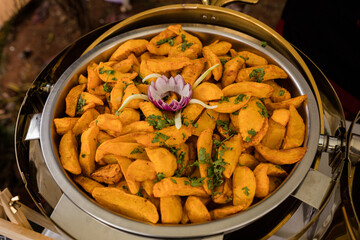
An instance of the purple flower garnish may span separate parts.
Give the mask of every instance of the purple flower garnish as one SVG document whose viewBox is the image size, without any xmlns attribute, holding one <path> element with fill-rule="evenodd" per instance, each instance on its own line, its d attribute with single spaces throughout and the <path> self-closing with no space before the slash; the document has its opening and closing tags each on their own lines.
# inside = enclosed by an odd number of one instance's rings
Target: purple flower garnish
<svg viewBox="0 0 360 240">
<path fill-rule="evenodd" d="M 190 84 L 185 84 L 185 82 L 181 75 L 178 75 L 169 79 L 164 75 L 160 77 L 155 81 L 151 82 L 150 86 L 148 88 L 148 98 L 158 107 L 164 110 L 169 111 L 176 111 L 181 109 L 186 106 L 192 97 L 192 89 Z M 171 93 L 169 92 L 175 92 L 179 97 L 180 95 L 180 100 L 173 99 L 169 104 L 162 99 Z"/>
</svg>

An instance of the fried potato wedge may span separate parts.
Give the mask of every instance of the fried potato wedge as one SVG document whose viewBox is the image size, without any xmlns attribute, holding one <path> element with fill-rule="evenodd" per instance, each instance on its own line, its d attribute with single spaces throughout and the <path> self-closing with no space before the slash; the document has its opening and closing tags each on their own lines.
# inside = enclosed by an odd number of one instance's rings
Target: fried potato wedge
<svg viewBox="0 0 360 240">
<path fill-rule="evenodd" d="M 212 136 L 213 134 L 213 130 L 211 129 L 204 129 L 199 136 L 197 143 L 197 157 L 199 162 L 198 166 L 201 179 L 202 178 L 204 178 L 204 182 L 207 183 L 209 179 L 208 180 L 207 174 L 208 176 L 208 168 L 210 167 L 211 161 L 212 163 L 211 157 L 213 142 Z M 211 195 L 211 191 L 208 184 L 203 184 L 203 186 L 206 192 L 210 195 Z"/>
<path fill-rule="evenodd" d="M 104 105 L 104 102 L 98 97 L 94 95 L 87 92 L 82 92 L 80 96 L 84 101 L 85 99 L 85 105 L 94 103 L 96 105 Z"/>
<path fill-rule="evenodd" d="M 162 197 L 178 195 L 179 196 L 192 196 L 190 195 L 201 197 L 208 197 L 208 195 L 202 186 L 191 186 L 191 184 L 190 180 L 186 177 L 167 177 L 158 182 L 154 184 L 153 191 L 154 197 Z"/>
<path fill-rule="evenodd" d="M 289 120 L 290 116 L 290 111 L 287 109 L 275 109 L 272 113 L 271 119 L 281 125 L 285 127 L 287 124 Z M 295 110 L 296 112 L 296 109 Z"/>
<path fill-rule="evenodd" d="M 251 67 L 265 65 L 269 64 L 268 63 L 268 61 L 264 58 L 254 53 L 247 51 L 241 51 L 237 53 L 240 56 L 245 60 L 246 66 Z"/>
<path fill-rule="evenodd" d="M 124 126 L 125 126 L 131 123 L 135 122 L 140 121 L 140 113 L 134 109 L 125 107 L 124 109 L 123 109 L 117 114 L 119 118 L 123 125 Z"/>
<path fill-rule="evenodd" d="M 237 82 L 239 83 L 235 83 L 228 85 L 229 86 L 223 88 L 222 91 L 224 96 L 233 96 L 237 95 L 246 94 L 259 98 L 267 98 L 271 96 L 273 91 L 273 88 L 269 85 L 264 83 L 254 82 Z"/>
<path fill-rule="evenodd" d="M 238 160 L 239 165 L 241 166 L 245 166 L 251 169 L 252 170 L 256 169 L 255 168 L 259 163 L 259 161 L 252 155 L 248 153 L 244 152 L 240 155 L 240 156 Z"/>
<path fill-rule="evenodd" d="M 165 57 L 167 58 L 159 59 L 150 59 L 146 61 L 146 63 L 150 71 L 157 73 L 165 73 L 170 71 L 182 69 L 182 68 L 191 64 L 192 64 L 191 60 L 187 57 Z"/>
<path fill-rule="evenodd" d="M 264 123 L 262 127 L 259 132 L 256 133 L 250 140 L 243 144 L 243 146 L 245 149 L 256 145 L 261 142 L 264 137 L 266 134 L 267 133 L 269 124 L 268 123 L 268 118 L 264 118 Z"/>
<path fill-rule="evenodd" d="M 79 119 L 75 124 L 72 130 L 73 132 L 76 136 L 83 133 L 89 126 L 92 121 L 96 119 L 99 115 L 99 113 L 94 109 L 90 109 L 86 111 L 85 111 Z"/>
<path fill-rule="evenodd" d="M 220 88 L 216 85 L 212 83 L 206 82 L 205 82 L 195 87 L 197 88 L 193 89 L 193 98 L 205 102 L 216 100 L 218 100 L 222 98 L 223 94 Z"/>
<path fill-rule="evenodd" d="M 86 85 L 88 90 L 91 90 L 95 88 L 101 84 L 102 84 L 102 81 L 99 76 L 97 72 L 98 70 L 98 64 L 97 64 L 93 61 L 89 63 L 87 67 L 87 74 L 88 76 L 87 81 L 87 85 Z"/>
<path fill-rule="evenodd" d="M 239 130 L 244 142 L 247 143 L 251 142 L 252 139 L 263 127 L 267 113 L 266 109 L 264 105 L 260 100 L 256 98 L 252 98 L 247 104 L 246 106 L 242 108 L 239 112 L 238 118 Z"/>
<path fill-rule="evenodd" d="M 244 68 L 240 70 L 236 79 L 236 82 L 251 81 L 265 81 L 275 79 L 286 79 L 288 76 L 284 70 L 279 67 L 275 65 L 270 64 L 268 65 L 264 65 L 246 68 Z"/>
<path fill-rule="evenodd" d="M 154 130 L 153 126 L 149 125 L 150 124 L 146 121 L 136 121 L 134 122 L 133 122 L 123 126 L 122 131 L 121 130 L 120 134 L 123 135 L 131 133 L 148 132 L 154 132 Z"/>
<path fill-rule="evenodd" d="M 216 187 L 215 186 L 214 192 L 218 194 L 213 194 L 211 197 L 213 202 L 219 204 L 224 204 L 228 203 L 232 201 L 233 194 L 232 189 L 232 180 L 228 178 L 225 178 L 223 183 L 220 186 Z"/>
<path fill-rule="evenodd" d="M 156 173 L 154 165 L 151 161 L 147 160 L 137 159 L 130 164 L 127 170 L 127 176 L 128 176 L 138 182 L 142 182 L 148 180 L 154 180 L 156 177 Z"/>
<path fill-rule="evenodd" d="M 210 214 L 208 210 L 199 197 L 193 196 L 189 196 L 186 201 L 184 207 L 186 210 L 187 215 L 191 223 L 199 223 L 206 222 L 211 220 L 211 218 Z"/>
<path fill-rule="evenodd" d="M 294 108 L 299 108 L 303 102 L 307 99 L 307 95 L 305 94 L 306 95 L 302 95 L 280 102 L 271 102 L 267 104 L 266 105 L 266 106 L 268 109 L 274 111 L 272 110 L 283 108 L 288 109 L 290 105 L 292 105 L 296 107 Z"/>
<path fill-rule="evenodd" d="M 274 80 L 268 80 L 270 81 L 265 81 L 265 84 L 267 84 L 271 86 L 274 90 L 271 95 L 270 98 L 272 102 L 281 102 L 283 101 L 291 98 L 291 96 L 290 92 L 286 89 L 277 84 Z"/>
<path fill-rule="evenodd" d="M 242 151 L 242 139 L 240 135 L 241 134 L 236 134 L 228 140 L 223 142 L 223 144 L 218 151 L 223 153 L 222 157 L 225 163 L 226 163 L 224 167 L 225 169 L 223 172 L 223 176 L 226 178 L 230 178 L 232 175 L 235 169 L 238 164 L 238 160 Z"/>
<path fill-rule="evenodd" d="M 85 83 L 74 87 L 70 90 L 65 99 L 65 108 L 66 106 L 65 112 L 68 116 L 73 117 L 75 116 L 78 106 L 78 101 L 82 92 L 83 92 L 86 87 Z M 81 107 L 82 109 L 82 106 Z"/>
<path fill-rule="evenodd" d="M 122 132 L 123 127 L 120 119 L 118 116 L 111 114 L 100 114 L 96 119 L 96 125 L 102 130 L 106 131 L 110 131 L 118 133 Z"/>
<path fill-rule="evenodd" d="M 118 164 L 120 167 L 128 187 L 130 193 L 135 194 L 139 193 L 140 189 L 140 183 L 136 181 L 129 176 L 127 174 L 127 170 L 130 165 L 132 162 L 132 160 L 128 158 L 120 156 L 115 156 L 117 155 L 113 156 L 117 159 Z"/>
<path fill-rule="evenodd" d="M 306 152 L 307 148 L 308 147 L 300 147 L 289 149 L 282 149 L 278 150 L 276 149 L 272 149 L 261 144 L 259 144 L 255 146 L 255 148 L 261 155 L 264 159 L 272 163 L 277 165 L 292 164 L 297 162 L 301 160 L 304 156 Z"/>
<path fill-rule="evenodd" d="M 265 135 L 261 141 L 262 144 L 272 149 L 280 149 L 281 146 L 286 132 L 286 127 L 276 122 L 271 118 L 269 120 L 269 124 L 268 129 Z"/>
<path fill-rule="evenodd" d="M 80 118 L 74 117 L 64 117 L 62 118 L 56 118 L 54 119 L 54 123 L 56 131 L 57 134 L 62 135 L 66 133 L 67 132 L 72 129 L 78 120 Z"/>
<path fill-rule="evenodd" d="M 211 44 L 208 46 L 213 53 L 219 56 L 224 55 L 226 55 L 229 51 L 231 49 L 232 45 L 230 42 L 224 41 L 215 41 L 215 42 Z"/>
<path fill-rule="evenodd" d="M 181 73 L 181 75 L 186 83 L 193 85 L 196 80 L 202 73 L 204 69 L 206 60 L 205 58 L 199 58 L 195 59 L 192 59 L 192 64 L 188 65 L 184 67 Z"/>
<path fill-rule="evenodd" d="M 196 124 L 193 129 L 192 134 L 196 136 L 198 136 L 200 135 L 202 131 L 206 130 L 207 128 L 214 129 L 215 129 L 216 125 L 216 122 L 219 115 L 219 113 L 211 109 L 205 109 L 196 122 Z"/>
<path fill-rule="evenodd" d="M 219 101 L 210 102 L 209 105 L 213 106 L 217 105 L 217 108 L 213 109 L 215 111 L 221 113 L 232 113 L 242 108 L 246 105 L 247 105 L 248 101 L 250 101 L 251 97 L 251 95 L 240 94 L 240 95 L 230 97 L 226 97 Z"/>
<path fill-rule="evenodd" d="M 155 205 L 148 200 L 144 198 L 140 197 L 136 195 L 126 193 L 116 188 L 105 187 L 101 188 L 95 188 L 92 193 L 92 195 L 96 200 L 98 202 L 105 207 L 116 212 L 120 213 L 135 219 L 153 223 L 157 223 L 159 219 L 159 215 L 155 206 Z"/>
<path fill-rule="evenodd" d="M 215 66 L 213 65 L 220 64 L 216 68 L 212 70 L 212 75 L 213 75 L 215 80 L 217 81 L 221 79 L 223 71 L 223 67 L 219 58 L 209 47 L 206 47 L 202 48 L 202 53 L 205 58 L 210 65 L 210 67 Z"/>
<path fill-rule="evenodd" d="M 187 126 L 181 125 L 183 126 L 179 129 L 175 129 L 177 128 L 174 126 L 167 127 L 155 132 L 151 133 L 144 133 L 134 134 L 135 141 L 147 147 L 157 147 L 165 145 L 169 145 L 170 146 L 175 145 L 179 145 L 185 142 L 191 135 L 191 129 L 193 128 Z"/>
<path fill-rule="evenodd" d="M 121 105 L 123 96 L 124 88 L 124 84 L 120 81 L 115 84 L 115 86 L 111 89 L 110 96 L 110 103 L 113 110 L 114 113 Z M 106 82 L 105 84 L 107 84 Z"/>
<path fill-rule="evenodd" d="M 180 43 L 181 43 L 181 38 L 176 38 L 177 36 L 176 34 L 168 29 L 165 29 L 157 35 L 151 39 L 147 45 L 147 48 L 149 52 L 155 55 L 168 55 L 171 48 L 171 47 Z"/>
<path fill-rule="evenodd" d="M 147 49 L 146 47 L 148 43 L 148 41 L 144 39 L 131 39 L 121 44 L 110 57 L 110 61 L 118 61 L 126 59 L 131 53 L 134 53 L 135 55 L 139 55 Z"/>
<path fill-rule="evenodd" d="M 256 181 L 256 187 L 255 196 L 258 198 L 262 198 L 266 197 L 269 193 L 269 181 L 270 181 L 268 176 L 267 173 L 268 169 L 268 165 L 266 164 L 261 163 L 254 169 L 254 173 Z"/>
<path fill-rule="evenodd" d="M 233 190 L 233 205 L 239 205 L 244 207 L 245 210 L 252 202 L 255 195 L 256 187 L 256 181 L 255 176 L 253 172 L 251 169 L 245 166 L 237 166 L 234 171 L 233 176 L 232 182 Z"/>
<path fill-rule="evenodd" d="M 230 206 L 226 206 L 214 209 L 210 211 L 211 218 L 214 220 L 219 219 L 221 219 L 239 212 L 245 209 L 243 205 L 228 205 Z"/>
<path fill-rule="evenodd" d="M 121 171 L 121 169 L 118 163 L 113 163 L 115 164 L 109 164 L 101 167 L 97 169 L 91 174 L 91 178 L 99 182 L 105 183 L 108 184 L 115 184 L 118 182 L 119 182 L 123 175 Z"/>
<path fill-rule="evenodd" d="M 125 90 L 124 89 L 124 94 L 122 100 L 122 105 L 126 99 L 132 95 L 136 94 L 140 94 L 140 92 L 138 88 L 135 85 L 131 84 L 129 86 L 128 84 Z M 128 108 L 138 109 L 139 107 L 139 103 L 143 101 L 144 100 L 139 99 L 135 99 L 131 101 L 125 106 Z"/>
<path fill-rule="evenodd" d="M 73 177 L 74 181 L 82 187 L 87 193 L 92 194 L 93 190 L 98 187 L 105 187 L 102 184 L 88 177 L 81 175 L 77 175 Z"/>
<path fill-rule="evenodd" d="M 76 175 L 80 174 L 81 172 L 81 168 L 78 157 L 78 144 L 76 140 L 75 135 L 72 131 L 68 131 L 68 132 L 64 134 L 61 138 L 59 146 L 59 150 L 60 160 L 64 169 Z"/>
<path fill-rule="evenodd" d="M 287 126 L 286 134 L 284 140 L 282 148 L 287 149 L 299 147 L 303 144 L 305 137 L 305 124 L 301 116 L 293 105 L 289 106 L 290 117 Z"/>
<path fill-rule="evenodd" d="M 145 116 L 147 118 L 151 115 L 158 116 L 162 116 L 162 112 L 150 101 L 145 101 L 140 103 L 139 102 L 139 107 L 142 112 Z"/>
<path fill-rule="evenodd" d="M 204 107 L 198 104 L 189 104 L 183 109 L 182 114 L 183 121 L 185 125 L 188 125 L 192 123 L 195 123 L 198 118 L 201 114 L 204 108 Z"/>
<path fill-rule="evenodd" d="M 179 196 L 169 196 L 167 197 L 161 197 L 160 200 L 160 211 L 161 219 L 162 223 L 175 224 L 179 223 L 181 221 L 183 213 L 183 209 L 181 199 Z"/>
<path fill-rule="evenodd" d="M 97 136 L 99 132 L 99 127 L 95 126 L 91 126 L 93 127 L 90 127 L 82 133 L 81 138 L 81 143 L 79 161 L 82 171 L 84 175 L 89 177 L 91 174 L 95 169 L 95 154 L 97 146 Z"/>
<path fill-rule="evenodd" d="M 154 169 L 156 173 L 163 173 L 165 177 L 170 177 L 174 175 L 175 171 L 177 168 L 177 160 L 175 156 L 168 150 L 165 148 L 160 147 L 158 148 L 145 148 L 147 154 L 150 160 L 153 164 Z"/>
<path fill-rule="evenodd" d="M 245 60 L 238 56 L 237 56 L 226 62 L 224 66 L 224 70 L 221 81 L 222 87 L 225 87 L 231 84 L 235 81 L 239 71 L 244 65 Z"/>
<path fill-rule="evenodd" d="M 99 163 L 104 156 L 109 154 L 121 156 L 126 157 L 133 159 L 143 159 L 147 160 L 148 158 L 146 152 L 141 149 L 143 149 L 143 145 L 137 143 L 123 142 L 118 142 L 110 140 L 103 142 L 98 148 L 97 148 L 95 157 L 95 161 Z"/>
</svg>

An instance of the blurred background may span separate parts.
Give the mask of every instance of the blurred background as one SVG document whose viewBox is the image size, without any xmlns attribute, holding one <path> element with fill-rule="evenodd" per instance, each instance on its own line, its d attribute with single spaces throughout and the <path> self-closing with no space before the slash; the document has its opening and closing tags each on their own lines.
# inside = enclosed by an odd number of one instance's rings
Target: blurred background
<svg viewBox="0 0 360 240">
<path fill-rule="evenodd" d="M 31 206 L 31 202 L 27 195 L 17 169 L 14 151 L 14 142 L 13 137 L 17 114 L 23 98 L 28 88 L 48 62 L 71 43 L 83 35 L 105 24 L 121 20 L 145 10 L 170 4 L 189 3 L 201 3 L 201 1 L 149 0 L 54 0 L 0 0 L 0 154 L 0 189 L 9 188 L 14 195 L 19 195 L 22 202 Z M 335 1 L 320 0 L 316 1 L 276 0 L 261 0 L 255 5 L 238 2 L 230 3 L 224 7 L 245 13 L 261 21 L 283 35 L 286 39 L 304 52 L 322 69 L 333 85 L 339 96 L 343 105 L 347 120 L 353 120 L 360 109 L 360 97 L 358 85 L 360 80 L 358 72 L 360 68 L 360 1 L 350 1 L 345 4 Z"/>
</svg>

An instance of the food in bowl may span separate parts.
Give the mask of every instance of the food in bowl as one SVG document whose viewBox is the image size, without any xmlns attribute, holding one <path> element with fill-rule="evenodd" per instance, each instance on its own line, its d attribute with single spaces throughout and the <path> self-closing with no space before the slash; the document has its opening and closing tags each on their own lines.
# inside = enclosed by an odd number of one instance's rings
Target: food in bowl
<svg viewBox="0 0 360 240">
<path fill-rule="evenodd" d="M 171 25 L 151 39 L 131 39 L 121 44 L 106 62 L 90 62 L 85 72 L 78 77 L 78 83 L 66 95 L 64 117 L 54 118 L 56 133 L 61 136 L 59 147 L 60 162 L 75 182 L 101 205 L 108 209 L 134 219 L 151 223 L 177 224 L 200 223 L 222 218 L 241 212 L 270 195 L 284 181 L 294 164 L 303 158 L 308 147 L 304 146 L 305 124 L 297 109 L 306 101 L 307 95 L 294 96 L 286 89 L 277 83 L 277 79 L 287 80 L 288 76 L 285 71 L 256 53 L 241 49 L 234 49 L 230 42 L 217 40 L 211 43 L 201 42 L 198 37 L 183 30 L 181 25 Z"/>
</svg>

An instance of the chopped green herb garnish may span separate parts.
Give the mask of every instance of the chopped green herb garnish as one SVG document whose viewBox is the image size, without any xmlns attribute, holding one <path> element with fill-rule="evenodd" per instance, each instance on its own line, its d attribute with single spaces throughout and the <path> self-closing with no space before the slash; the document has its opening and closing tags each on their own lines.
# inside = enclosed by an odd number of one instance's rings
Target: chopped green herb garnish
<svg viewBox="0 0 360 240">
<path fill-rule="evenodd" d="M 256 104 L 261 110 L 259 112 L 261 116 L 262 114 L 262 116 L 267 118 L 268 116 L 268 112 L 266 108 L 262 103 L 257 101 Z"/>
<path fill-rule="evenodd" d="M 152 114 L 146 118 L 146 120 L 149 124 L 149 125 L 154 127 L 155 129 L 160 130 L 166 127 L 172 126 L 176 124 L 175 123 L 174 119 L 170 119 L 165 115 L 161 116 Z"/>
<path fill-rule="evenodd" d="M 156 136 L 153 138 L 152 143 L 158 143 L 156 142 L 163 143 L 170 138 L 170 137 L 164 134 L 159 132 L 155 132 Z M 161 139 L 165 141 L 162 142 Z"/>
<path fill-rule="evenodd" d="M 84 105 L 85 107 L 86 99 L 84 99 L 80 96 L 78 100 L 76 108 L 76 112 L 81 112 L 85 111 L 83 109 Z"/>
<path fill-rule="evenodd" d="M 84 158 L 86 157 L 86 154 L 82 154 L 81 157 Z"/>
<path fill-rule="evenodd" d="M 229 102 L 229 97 L 228 96 L 226 97 L 221 97 L 219 101 L 219 103 L 225 102 Z"/>
<path fill-rule="evenodd" d="M 174 45 L 174 40 L 175 36 L 170 38 L 164 39 L 159 40 L 156 44 L 159 45 L 161 45 L 165 43 L 169 43 L 171 47 L 172 46 Z"/>
<path fill-rule="evenodd" d="M 268 45 L 266 41 L 262 41 L 261 44 L 262 47 L 266 47 Z"/>
<path fill-rule="evenodd" d="M 146 150 L 145 149 L 140 147 L 138 148 L 133 149 L 133 150 L 130 154 L 142 153 Z"/>
<path fill-rule="evenodd" d="M 249 75 L 249 80 L 253 79 L 254 77 L 255 81 L 260 82 L 262 82 L 263 78 L 263 77 L 265 74 L 265 72 L 263 68 L 256 68 L 258 69 L 254 69 Z"/>
<path fill-rule="evenodd" d="M 176 180 L 172 178 L 169 179 L 174 183 L 177 184 Z"/>
<path fill-rule="evenodd" d="M 153 182 L 156 183 L 160 181 L 165 178 L 165 177 L 164 173 L 161 172 L 157 173 L 156 178 L 157 179 Z"/>
<path fill-rule="evenodd" d="M 279 96 L 283 96 L 285 93 L 285 91 L 281 89 L 279 92 Z"/>
<path fill-rule="evenodd" d="M 106 82 L 103 86 L 104 91 L 110 93 L 112 91 L 113 87 L 108 84 L 108 82 Z"/>
<path fill-rule="evenodd" d="M 241 189 L 244 190 L 244 194 L 247 196 L 249 196 L 249 194 L 250 188 L 249 190 L 246 186 Z"/>
<path fill-rule="evenodd" d="M 186 185 L 190 183 L 191 186 L 194 187 L 202 186 L 205 183 L 203 182 L 205 178 L 200 178 L 192 177 L 194 178 L 189 177 L 188 178 L 190 182 L 185 183 L 184 181 L 185 185 Z"/>
<path fill-rule="evenodd" d="M 246 95 L 245 94 L 241 94 L 239 95 L 238 95 L 234 102 L 235 104 L 239 104 L 237 103 L 242 102 L 244 97 L 246 97 Z"/>
<path fill-rule="evenodd" d="M 249 135 L 254 136 L 256 135 L 256 131 L 254 129 L 250 129 L 248 132 Z"/>
</svg>

